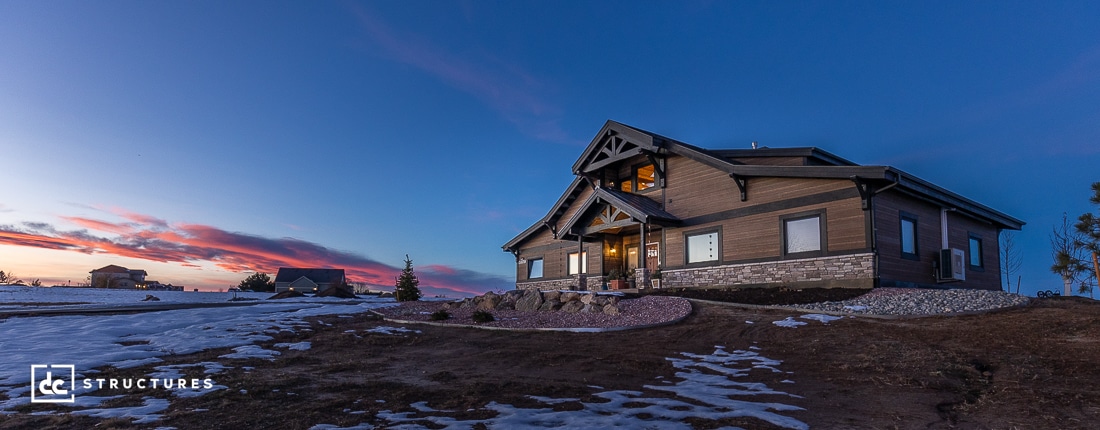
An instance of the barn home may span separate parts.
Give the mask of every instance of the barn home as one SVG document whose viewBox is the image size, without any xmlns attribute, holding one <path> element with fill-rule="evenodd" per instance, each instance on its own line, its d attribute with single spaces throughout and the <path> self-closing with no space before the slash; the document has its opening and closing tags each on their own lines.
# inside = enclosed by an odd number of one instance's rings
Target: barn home
<svg viewBox="0 0 1100 430">
<path fill-rule="evenodd" d="M 997 239 L 1002 229 L 1019 230 L 1025 222 L 890 166 L 862 166 L 816 148 L 704 149 L 609 120 L 572 166 L 575 178 L 545 216 L 502 246 L 516 257 L 516 288 L 554 289 L 559 288 L 598 289 L 607 287 L 610 274 L 631 273 L 638 288 L 785 286 L 790 288 L 839 287 L 849 288 L 910 287 L 1001 289 Z M 657 272 L 660 280 L 650 283 Z"/>
</svg>

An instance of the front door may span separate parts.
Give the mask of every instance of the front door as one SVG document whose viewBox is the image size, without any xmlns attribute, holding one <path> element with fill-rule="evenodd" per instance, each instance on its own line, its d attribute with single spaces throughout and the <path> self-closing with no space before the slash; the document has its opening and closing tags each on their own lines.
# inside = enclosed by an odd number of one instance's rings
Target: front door
<svg viewBox="0 0 1100 430">
<path fill-rule="evenodd" d="M 659 268 L 659 264 L 660 260 L 659 256 L 660 250 L 660 243 L 658 242 L 646 243 L 646 266 L 651 273 Z"/>
</svg>

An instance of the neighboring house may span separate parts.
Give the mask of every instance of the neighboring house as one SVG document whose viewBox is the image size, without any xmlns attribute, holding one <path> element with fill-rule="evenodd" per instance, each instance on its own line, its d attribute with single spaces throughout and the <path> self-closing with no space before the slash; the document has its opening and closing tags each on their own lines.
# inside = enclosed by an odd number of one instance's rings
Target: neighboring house
<svg viewBox="0 0 1100 430">
<path fill-rule="evenodd" d="M 645 285 L 656 268 L 661 270 L 660 287 L 774 286 L 805 287 L 953 287 L 1000 290 L 998 235 L 1002 229 L 1019 230 L 1024 222 L 890 166 L 862 166 L 816 148 L 778 148 L 707 150 L 608 120 L 572 167 L 575 179 L 542 219 L 502 246 L 517 260 L 517 288 L 600 288 L 609 272 L 635 270 L 638 285 Z"/>
<path fill-rule="evenodd" d="M 91 271 L 91 284 L 94 287 L 107 288 L 132 289 L 145 285 L 147 273 L 143 270 L 132 270 L 116 265 L 110 265 Z"/>
<path fill-rule="evenodd" d="M 304 293 L 319 293 L 332 287 L 341 287 L 346 286 L 345 269 L 290 268 L 279 268 L 274 282 L 276 292 L 291 291 L 296 291 Z"/>
</svg>

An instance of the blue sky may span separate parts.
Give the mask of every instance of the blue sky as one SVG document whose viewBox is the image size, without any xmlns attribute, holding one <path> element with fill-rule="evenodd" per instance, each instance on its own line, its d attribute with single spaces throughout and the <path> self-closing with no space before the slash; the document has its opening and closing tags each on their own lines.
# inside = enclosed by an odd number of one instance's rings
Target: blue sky
<svg viewBox="0 0 1100 430">
<path fill-rule="evenodd" d="M 222 289 L 271 264 L 329 261 L 361 268 L 361 279 L 388 286 L 407 253 L 436 293 L 509 288 L 515 263 L 499 246 L 543 215 L 571 180 L 570 166 L 607 118 L 708 148 L 815 146 L 862 164 L 892 165 L 1028 222 L 1016 241 L 1024 248 L 1023 291 L 1061 287 L 1050 273 L 1049 231 L 1065 211 L 1072 217 L 1090 210 L 1088 185 L 1100 178 L 1100 31 L 1100 5 L 1093 2 L 260 2 L 9 2 L 0 2 L 0 229 L 10 233 L 0 248 L 0 266 L 25 278 L 79 282 L 92 268 L 113 264 L 145 269 L 160 281 Z"/>
</svg>

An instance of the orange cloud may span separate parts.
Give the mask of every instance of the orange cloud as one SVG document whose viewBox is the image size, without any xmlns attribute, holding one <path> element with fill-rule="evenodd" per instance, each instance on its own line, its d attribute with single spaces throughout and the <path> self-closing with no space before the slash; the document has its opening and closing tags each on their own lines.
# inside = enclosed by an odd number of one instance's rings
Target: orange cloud
<svg viewBox="0 0 1100 430">
<path fill-rule="evenodd" d="M 364 282 L 376 288 L 392 287 L 401 269 L 355 254 L 330 249 L 315 243 L 292 238 L 272 238 L 227 231 L 208 225 L 182 223 L 170 224 L 159 218 L 112 208 L 111 212 L 127 220 L 124 224 L 79 217 L 61 217 L 87 230 L 59 231 L 49 224 L 24 222 L 20 227 L 0 225 L 0 244 L 73 251 L 92 254 L 106 254 L 194 267 L 199 263 L 208 262 L 221 269 L 232 273 L 251 272 L 275 273 L 279 267 L 320 267 L 343 268 L 352 282 Z M 486 291 L 511 288 L 511 283 L 502 277 L 439 265 L 425 265 L 417 273 L 426 294 L 479 294 Z M 89 234 L 88 230 L 116 235 L 112 237 Z"/>
</svg>

